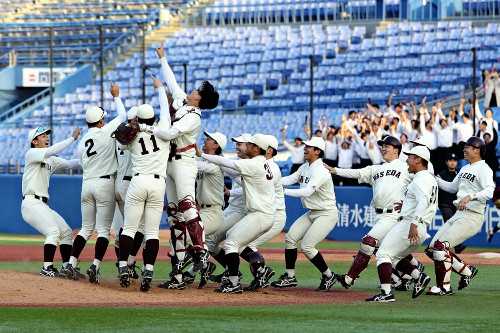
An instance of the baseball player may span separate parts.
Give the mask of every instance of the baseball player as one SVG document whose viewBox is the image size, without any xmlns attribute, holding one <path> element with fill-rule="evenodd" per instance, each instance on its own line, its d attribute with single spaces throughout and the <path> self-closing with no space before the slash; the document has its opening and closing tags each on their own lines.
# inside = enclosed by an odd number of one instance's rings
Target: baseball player
<svg viewBox="0 0 500 333">
<path fill-rule="evenodd" d="M 195 144 L 201 124 L 201 109 L 214 109 L 218 103 L 219 95 L 208 81 L 204 81 L 201 87 L 193 91 L 188 95 L 179 87 L 164 55 L 163 41 L 160 47 L 155 48 L 161 63 L 163 76 L 172 94 L 173 99 L 172 106 L 176 111 L 170 128 L 162 128 L 156 127 L 151 129 L 153 134 L 160 139 L 172 141 L 171 154 L 169 161 L 166 190 L 168 203 L 167 208 L 172 233 L 171 248 L 175 253 L 170 253 L 174 269 L 172 273 L 181 277 L 186 251 L 185 231 L 187 230 L 193 244 L 195 267 L 198 270 L 205 266 L 210 256 L 206 248 L 203 224 L 195 205 L 195 183 L 198 170 L 195 158 Z M 145 129 L 145 125 L 140 129 Z"/>
<path fill-rule="evenodd" d="M 225 189 L 225 194 L 229 196 L 228 202 L 228 206 L 224 211 L 224 218 L 221 227 L 214 233 L 207 236 L 206 241 L 209 250 L 213 258 L 223 266 L 221 267 L 227 267 L 225 252 L 224 248 L 221 248 L 220 243 L 226 239 L 227 231 L 230 229 L 247 214 L 244 196 L 239 194 L 241 188 L 241 178 L 240 174 L 229 168 L 222 168 L 224 172 L 230 176 L 232 180 L 232 189 L 230 190 Z M 246 133 L 230 139 L 237 144 L 236 145 L 235 149 L 237 153 L 237 159 L 249 159 L 246 154 L 248 141 L 251 137 L 251 135 Z M 214 282 L 219 283 L 229 282 L 227 270 L 223 273 L 209 278 Z M 239 271 L 238 275 L 241 279 L 241 274 Z"/>
<path fill-rule="evenodd" d="M 402 147 L 401 142 L 396 138 L 392 136 L 386 136 L 383 140 L 379 140 L 378 144 L 382 147 L 381 151 L 383 159 L 387 162 L 381 165 L 373 165 L 360 169 L 349 169 L 331 168 L 325 165 L 330 172 L 346 178 L 357 178 L 359 183 L 369 183 L 373 188 L 373 198 L 371 204 L 376 213 L 375 224 L 369 232 L 362 238 L 360 248 L 347 274 L 337 276 L 337 280 L 347 289 L 353 285 L 355 281 L 368 266 L 372 255 L 378 247 L 386 235 L 398 222 L 399 213 L 401 208 L 400 202 L 408 185 L 411 181 L 412 177 L 408 171 L 408 165 L 399 159 Z"/>
<path fill-rule="evenodd" d="M 315 247 L 320 242 L 332 231 L 338 220 L 338 214 L 333 184 L 330 174 L 323 164 L 322 159 L 324 155 L 325 143 L 321 137 L 313 137 L 308 141 L 304 141 L 304 158 L 306 162 L 293 174 L 281 180 L 282 185 L 292 185 L 296 183 L 300 184 L 300 189 L 285 189 L 283 194 L 301 198 L 302 204 L 308 211 L 293 223 L 285 237 L 285 250 L 286 272 L 276 281 L 272 282 L 271 286 L 280 288 L 297 286 L 297 280 L 295 276 L 295 263 L 297 259 L 297 243 L 301 240 L 301 250 L 323 275 L 317 291 L 328 291 L 336 281 L 335 275 L 328 267 L 322 255 Z"/>
<path fill-rule="evenodd" d="M 78 166 L 78 159 L 66 160 L 55 156 L 66 148 L 78 138 L 81 128 L 77 127 L 70 138 L 50 146 L 49 135 L 51 131 L 40 126 L 29 131 L 28 138 L 31 147 L 25 155 L 25 169 L 22 180 L 22 187 L 23 199 L 21 207 L 21 212 L 24 220 L 30 225 L 46 237 L 44 245 L 44 263 L 39 275 L 57 277 L 61 275 L 53 265 L 53 261 L 58 242 L 63 265 L 68 263 L 72 247 L 72 230 L 61 216 L 47 205 L 49 198 L 48 192 L 50 175 L 55 172 L 65 168 L 70 169 Z"/>
<path fill-rule="evenodd" d="M 391 278 L 393 267 L 400 271 L 411 276 L 416 281 L 412 297 L 416 298 L 423 292 L 430 279 L 426 274 L 420 271 L 413 265 L 405 257 L 416 249 L 426 240 L 427 228 L 436 212 L 438 188 L 435 178 L 427 169 L 430 153 L 426 147 L 418 146 L 405 153 L 409 156 L 407 162 L 409 172 L 415 174 L 405 193 L 399 221 L 385 236 L 381 243 L 376 255 L 378 273 L 381 285 L 381 292 L 365 300 L 372 302 L 391 302 L 395 300 L 394 295 L 391 290 Z"/>
<path fill-rule="evenodd" d="M 249 244 L 241 251 L 240 256 L 244 259 L 249 262 L 254 278 L 250 284 L 242 289 L 245 291 L 256 291 L 261 288 L 265 288 L 269 286 L 269 281 L 275 274 L 274 270 L 265 265 L 264 259 L 258 250 L 258 246 L 268 242 L 282 231 L 286 222 L 286 210 L 283 189 L 281 182 L 281 171 L 279 167 L 274 161 L 273 157 L 277 155 L 278 147 L 278 141 L 273 135 L 266 135 L 268 142 L 268 146 L 265 156 L 271 169 L 273 176 L 276 204 L 276 211 L 271 229 L 254 241 Z"/>
<path fill-rule="evenodd" d="M 465 142 L 464 157 L 469 164 L 463 167 L 451 183 L 437 177 L 438 188 L 451 193 L 457 193 L 457 198 L 454 202 L 458 210 L 437 232 L 425 252 L 435 262 L 436 285 L 429 289 L 427 295 L 452 295 L 452 290 L 450 284 L 451 269 L 461 275 L 458 287 L 459 291 L 467 286 L 478 271 L 477 267 L 466 264 L 453 253 L 450 248 L 462 243 L 479 232 L 484 221 L 484 213 L 487 200 L 492 198 L 495 187 L 493 180 L 493 172 L 482 158 L 486 148 L 484 141 L 476 137 L 471 137 Z"/>
<path fill-rule="evenodd" d="M 220 167 L 200 159 L 198 160 L 197 193 L 196 198 L 198 203 L 201 207 L 200 216 L 203 222 L 206 236 L 212 234 L 218 230 L 222 224 L 223 219 L 224 195 L 224 174 Z M 204 132 L 206 137 L 202 149 L 205 154 L 216 155 L 221 155 L 227 143 L 227 137 L 219 132 L 211 133 Z M 201 280 L 199 288 L 203 287 L 216 268 L 215 264 L 211 262 L 207 262 L 206 266 L 201 269 Z M 196 272 L 193 265 L 189 270 L 183 273 L 183 280 L 188 284 L 193 283 Z M 201 152 L 196 145 L 196 152 L 197 156 L 201 156 Z"/>
<path fill-rule="evenodd" d="M 156 137 L 155 135 L 147 132 L 140 132 L 133 142 L 122 148 L 130 150 L 132 162 L 132 171 L 134 175 L 128 189 L 125 204 L 125 219 L 122 233 L 120 237 L 120 252 L 119 271 L 120 285 L 127 288 L 130 283 L 130 276 L 127 267 L 129 255 L 134 242 L 134 237 L 144 214 L 144 234 L 145 238 L 144 267 L 142 273 L 140 290 L 146 292 L 150 290 L 152 281 L 154 266 L 159 248 L 159 227 L 161 220 L 164 203 L 165 179 L 167 172 L 167 157 L 170 151 L 170 142 Z M 162 83 L 151 76 L 154 82 L 153 87 L 158 91 L 161 110 L 158 125 L 158 129 L 166 129 L 170 128 L 169 107 L 167 97 Z M 150 126 L 156 121 L 153 108 L 146 103 L 138 107 L 137 111 L 138 123 Z"/>
<path fill-rule="evenodd" d="M 115 196 L 118 207 L 122 217 L 121 224 L 116 224 L 115 227 L 116 232 L 115 235 L 115 250 L 117 258 L 117 266 L 118 268 L 119 256 L 119 237 L 123 229 L 124 211 L 125 201 L 128 188 L 133 175 L 132 170 L 132 164 L 130 152 L 129 150 L 122 150 L 120 145 L 118 143 L 116 153 L 118 165 L 116 181 L 115 182 Z M 135 258 L 142 244 L 144 237 L 143 230 L 144 222 L 142 218 L 139 229 L 134 238 L 134 244 L 128 259 L 128 264 L 129 274 L 131 278 L 138 279 L 139 275 L 136 271 L 137 268 Z M 129 124 L 137 115 L 137 107 L 133 106 L 127 113 L 127 117 Z"/>
<path fill-rule="evenodd" d="M 239 251 L 253 241 L 262 235 L 270 229 L 274 221 L 274 216 L 276 209 L 275 195 L 272 171 L 265 157 L 266 151 L 269 145 L 266 136 L 262 134 L 256 134 L 248 139 L 246 156 L 250 157 L 248 159 L 232 160 L 219 156 L 204 154 L 201 157 L 212 163 L 226 167 L 234 170 L 241 174 L 246 209 L 249 213 L 233 226 L 227 233 L 227 238 L 225 244 L 225 255 L 229 277 L 227 282 L 222 283 L 222 285 L 214 291 L 224 293 L 241 293 L 243 290 L 238 278 L 239 258 Z"/>
<path fill-rule="evenodd" d="M 68 278 L 77 279 L 76 272 L 79 257 L 94 229 L 97 229 L 97 238 L 93 263 L 87 271 L 90 283 L 99 283 L 98 277 L 100 265 L 109 244 L 110 231 L 115 209 L 115 176 L 117 169 L 117 164 L 114 140 L 110 137 L 112 133 L 126 118 L 126 112 L 119 95 L 119 87 L 111 83 L 111 93 L 116 103 L 118 116 L 106 125 L 104 117 L 107 113 L 103 108 L 94 106 L 86 109 L 86 121 L 89 129 L 80 142 L 78 146 L 79 163 L 83 168 L 83 177 L 81 199 L 82 221 L 82 227 L 74 241 L 71 256 L 69 262 L 65 267 L 65 273 Z"/>
</svg>

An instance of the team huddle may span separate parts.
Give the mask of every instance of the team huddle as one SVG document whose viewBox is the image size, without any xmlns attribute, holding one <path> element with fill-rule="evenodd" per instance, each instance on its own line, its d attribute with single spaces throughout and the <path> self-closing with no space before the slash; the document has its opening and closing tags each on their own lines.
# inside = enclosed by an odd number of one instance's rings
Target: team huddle
<svg viewBox="0 0 500 333">
<path fill-rule="evenodd" d="M 494 192 L 493 172 L 482 158 L 487 147 L 481 138 L 471 137 L 465 142 L 464 153 L 467 163 L 451 183 L 434 176 L 429 149 L 423 140 L 415 140 L 411 149 L 402 153 L 402 143 L 391 135 L 378 142 L 385 163 L 358 169 L 332 168 L 323 163 L 326 142 L 318 136 L 304 142 L 304 164 L 289 176 L 283 177 L 273 158 L 278 153 L 278 140 L 272 135 L 244 133 L 230 139 L 236 143 L 237 158 L 230 159 L 221 155 L 228 141 L 225 134 L 204 132 L 205 140 L 201 149 L 195 144 L 201 125 L 201 111 L 218 106 L 219 94 L 207 80 L 189 95 L 180 88 L 165 57 L 163 43 L 157 50 L 168 94 L 161 81 L 151 76 L 160 101 L 160 110 L 158 119 L 152 106 L 144 104 L 126 111 L 119 95 L 119 87 L 111 83 L 111 92 L 116 105 L 117 117 L 105 124 L 106 111 L 99 107 L 86 109 L 87 132 L 78 145 L 78 160 L 65 160 L 55 156 L 79 138 L 81 128 L 76 128 L 70 138 L 50 146 L 49 138 L 50 130 L 39 127 L 30 131 L 28 137 L 31 147 L 27 153 L 22 185 L 23 199 L 21 210 L 24 220 L 45 236 L 44 261 L 40 274 L 46 276 L 62 276 L 71 279 L 88 278 L 91 283 L 99 283 L 100 266 L 109 244 L 111 227 L 116 205 L 123 217 L 123 224 L 116 233 L 115 242 L 119 282 L 122 287 L 129 287 L 131 279 L 140 279 L 140 291 L 151 290 L 154 268 L 159 250 L 159 229 L 163 211 L 167 211 L 171 234 L 169 242 L 172 269 L 167 280 L 159 288 L 182 290 L 192 283 L 199 271 L 201 289 L 210 280 L 221 284 L 215 291 L 222 293 L 240 293 L 269 287 L 284 288 L 298 286 L 295 268 L 300 240 L 303 253 L 322 275 L 317 291 L 326 292 L 337 282 L 346 289 L 350 288 L 368 266 L 374 253 L 382 291 L 366 300 L 377 302 L 395 301 L 392 289 L 407 290 L 414 284 L 413 299 L 425 292 L 429 295 L 451 295 L 451 270 L 460 275 L 458 290 L 465 288 L 478 272 L 477 268 L 466 264 L 449 250 L 479 232 L 484 221 L 485 204 Z M 362 238 L 360 248 L 348 272 L 342 275 L 332 271 L 316 247 L 334 228 L 339 218 L 331 173 L 373 186 L 372 205 L 376 213 L 375 226 Z M 47 205 L 50 175 L 58 170 L 83 166 L 81 202 L 82 226 L 74 241 L 72 231 L 64 219 Z M 285 236 L 285 271 L 277 280 L 270 282 L 275 273 L 257 249 L 283 231 L 286 219 L 285 195 L 299 197 L 307 212 L 294 222 Z M 438 189 L 457 194 L 455 215 L 441 227 L 425 251 L 435 265 L 435 285 L 427 290 L 431 277 L 424 273 L 422 264 L 411 255 L 428 237 L 427 228 L 436 213 Z M 94 258 L 85 275 L 78 270 L 79 257 L 94 230 L 98 230 Z M 241 286 L 240 257 L 248 262 L 253 279 L 249 286 Z M 126 143 L 117 141 L 117 132 L 120 128 L 136 128 L 138 132 Z M 58 242 L 63 264 L 61 271 L 55 268 L 53 263 Z M 138 275 L 135 259 L 142 245 L 143 270 Z M 213 275 L 216 266 L 211 257 L 226 270 L 220 275 Z M 232 179 L 231 191 L 224 187 L 224 174 Z M 408 155 L 407 163 L 398 158 L 401 153 Z M 229 196 L 229 206 L 225 208 L 224 195 Z M 300 188 L 286 188 L 297 183 Z"/>
</svg>

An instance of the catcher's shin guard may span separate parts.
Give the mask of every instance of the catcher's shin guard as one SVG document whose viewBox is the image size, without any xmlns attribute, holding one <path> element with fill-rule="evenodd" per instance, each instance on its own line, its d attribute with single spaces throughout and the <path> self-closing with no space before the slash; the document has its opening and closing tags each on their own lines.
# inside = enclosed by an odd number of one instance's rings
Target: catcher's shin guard
<svg viewBox="0 0 500 333">
<path fill-rule="evenodd" d="M 262 271 L 265 266 L 265 261 L 261 254 L 258 252 L 251 252 L 248 254 L 249 258 L 249 262 L 250 270 L 254 277 L 257 277 L 258 273 Z"/>
<path fill-rule="evenodd" d="M 360 250 L 355 257 L 353 262 L 347 274 L 350 277 L 354 280 L 356 280 L 368 266 L 370 262 L 371 258 L 372 257 L 362 252 Z"/>
</svg>

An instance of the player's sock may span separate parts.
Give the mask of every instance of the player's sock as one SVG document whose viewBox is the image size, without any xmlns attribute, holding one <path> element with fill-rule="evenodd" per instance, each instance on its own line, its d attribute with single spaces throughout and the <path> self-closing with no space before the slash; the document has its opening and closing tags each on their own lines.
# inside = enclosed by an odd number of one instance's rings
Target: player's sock
<svg viewBox="0 0 500 333">
<path fill-rule="evenodd" d="M 192 276 L 194 276 L 196 273 L 195 274 L 194 269 L 192 265 L 187 272 Z"/>
<path fill-rule="evenodd" d="M 129 266 L 132 266 L 134 264 L 135 260 L 135 256 L 129 255 L 128 259 L 127 261 Z"/>
<path fill-rule="evenodd" d="M 239 283 L 238 276 L 229 276 L 229 279 L 233 286 L 239 285 L 237 284 Z"/>
<path fill-rule="evenodd" d="M 413 266 L 417 266 L 418 264 L 418 262 L 411 254 L 407 256 L 406 259 L 408 259 Z"/>
<path fill-rule="evenodd" d="M 136 232 L 136 234 L 134 238 L 134 241 L 130 254 L 134 256 L 134 258 L 137 254 L 144 239 L 144 234 L 140 233 L 141 232 Z"/>
<path fill-rule="evenodd" d="M 114 248 L 117 259 L 119 259 L 119 246 L 115 245 Z M 115 243 L 116 245 L 116 242 Z"/>
<path fill-rule="evenodd" d="M 68 262 L 71 255 L 72 245 L 70 244 L 61 244 L 59 245 L 59 249 L 62 259 L 62 261 L 66 263 Z"/>
<path fill-rule="evenodd" d="M 52 244 L 45 244 L 44 247 L 44 262 L 53 262 L 57 246 Z"/>
<path fill-rule="evenodd" d="M 126 267 L 127 265 L 127 261 L 121 261 L 120 259 L 119 263 L 119 267 Z"/>
<path fill-rule="evenodd" d="M 328 277 L 331 277 L 332 275 L 332 271 L 328 268 L 326 271 L 322 272 L 322 275 L 324 275 Z"/>
<path fill-rule="evenodd" d="M 290 269 L 294 270 L 295 266 L 295 263 L 297 259 L 298 252 L 297 248 L 291 249 L 286 249 L 285 247 L 285 256 L 286 268 L 287 270 Z"/>
<path fill-rule="evenodd" d="M 224 249 L 220 249 L 220 250 L 216 255 L 212 255 L 212 256 L 215 260 L 221 264 L 221 266 L 226 267 L 227 265 L 225 254 L 225 253 Z"/>
<path fill-rule="evenodd" d="M 96 267 L 96 270 L 99 270 L 101 261 L 97 259 L 94 259 L 93 261 L 93 265 L 97 266 Z"/>
<path fill-rule="evenodd" d="M 346 283 L 350 285 L 353 284 L 354 280 L 348 275 L 345 275 L 344 278 Z"/>
<path fill-rule="evenodd" d="M 69 262 L 74 268 L 76 267 L 78 263 L 78 259 L 76 257 L 72 256 L 71 256 L 69 260 Z"/>
<path fill-rule="evenodd" d="M 311 260 L 310 258 L 311 263 L 313 263 L 316 268 L 321 272 L 324 272 L 328 270 L 328 267 L 323 257 L 319 251 Z"/>
<path fill-rule="evenodd" d="M 53 262 L 44 262 L 44 267 L 46 270 L 49 266 L 53 265 Z"/>
<path fill-rule="evenodd" d="M 417 269 L 416 268 L 412 271 L 411 275 L 411 279 L 412 278 L 416 280 L 420 277 L 421 272 Z"/>
<path fill-rule="evenodd" d="M 286 274 L 287 272 L 288 277 L 293 277 L 295 276 L 294 269 L 286 269 Z"/>
<path fill-rule="evenodd" d="M 388 294 L 391 292 L 391 286 L 390 282 L 389 284 L 383 283 L 385 284 L 381 284 L 381 289 L 384 290 L 385 293 Z"/>
<path fill-rule="evenodd" d="M 182 274 L 177 274 L 173 277 L 175 278 L 178 283 L 179 281 L 179 283 L 183 281 Z"/>
<path fill-rule="evenodd" d="M 391 289 L 391 282 L 392 266 L 390 262 L 389 263 L 385 262 L 381 262 L 383 263 L 378 264 L 377 269 L 381 285 L 381 289 L 385 291 L 386 293 L 390 293 Z"/>
<path fill-rule="evenodd" d="M 240 257 L 246 261 L 249 262 L 250 260 L 249 254 L 255 251 L 253 251 L 253 250 L 248 247 L 244 247 L 246 248 L 240 253 Z"/>
<path fill-rule="evenodd" d="M 146 270 L 153 271 L 154 267 L 154 265 L 150 264 L 146 264 L 145 267 Z"/>
</svg>

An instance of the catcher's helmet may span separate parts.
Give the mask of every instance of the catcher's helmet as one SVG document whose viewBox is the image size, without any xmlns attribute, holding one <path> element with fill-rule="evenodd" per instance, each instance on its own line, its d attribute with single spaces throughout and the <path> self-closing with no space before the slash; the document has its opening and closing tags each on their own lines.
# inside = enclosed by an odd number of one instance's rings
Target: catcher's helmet
<svg viewBox="0 0 500 333">
<path fill-rule="evenodd" d="M 380 146 L 384 145 L 384 144 L 393 146 L 394 148 L 398 149 L 398 156 L 402 151 L 402 145 L 400 141 L 400 140 L 395 137 L 388 135 L 382 140 L 378 140 L 378 145 Z"/>
<path fill-rule="evenodd" d="M 485 156 L 484 155 L 486 149 L 486 145 L 484 141 L 478 137 L 472 136 L 467 141 L 463 142 L 466 145 L 468 145 L 481 150 L 480 151 L 481 156 Z"/>
</svg>

